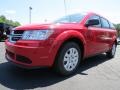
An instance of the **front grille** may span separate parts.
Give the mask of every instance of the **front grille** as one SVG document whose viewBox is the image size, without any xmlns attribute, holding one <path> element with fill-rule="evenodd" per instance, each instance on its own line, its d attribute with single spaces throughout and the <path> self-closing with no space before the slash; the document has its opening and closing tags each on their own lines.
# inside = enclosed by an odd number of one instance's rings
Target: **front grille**
<svg viewBox="0 0 120 90">
<path fill-rule="evenodd" d="M 15 29 L 14 34 L 23 34 L 24 30 L 16 30 Z"/>
<path fill-rule="evenodd" d="M 11 37 L 11 40 L 13 41 L 17 41 L 22 37 L 18 37 L 14 36 L 16 37 Z"/>
<path fill-rule="evenodd" d="M 15 42 L 21 39 L 24 32 L 23 30 L 13 30 L 10 35 L 9 40 L 11 42 Z"/>
</svg>

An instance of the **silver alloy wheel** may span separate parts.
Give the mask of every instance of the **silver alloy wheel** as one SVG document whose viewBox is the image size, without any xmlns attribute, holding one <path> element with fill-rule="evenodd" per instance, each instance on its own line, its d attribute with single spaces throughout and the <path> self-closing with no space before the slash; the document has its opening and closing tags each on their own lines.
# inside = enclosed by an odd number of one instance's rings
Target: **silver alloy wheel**
<svg viewBox="0 0 120 90">
<path fill-rule="evenodd" d="M 75 48 L 71 48 L 67 50 L 64 57 L 63 63 L 64 67 L 67 71 L 71 71 L 75 69 L 78 63 L 79 58 L 79 54 L 77 49 Z"/>
<path fill-rule="evenodd" d="M 112 49 L 112 54 L 114 57 L 116 50 L 116 46 L 117 45 L 113 44 Z"/>
</svg>

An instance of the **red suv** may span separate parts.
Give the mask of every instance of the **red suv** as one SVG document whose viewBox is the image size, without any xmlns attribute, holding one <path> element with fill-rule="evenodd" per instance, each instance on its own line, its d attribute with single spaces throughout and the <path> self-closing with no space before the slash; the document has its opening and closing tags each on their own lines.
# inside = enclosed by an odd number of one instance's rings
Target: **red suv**
<svg viewBox="0 0 120 90">
<path fill-rule="evenodd" d="M 54 67 L 60 74 L 65 75 L 69 75 L 74 73 L 78 67 L 78 66 L 83 59 L 105 52 L 106 54 L 109 58 L 113 58 L 115 54 L 116 50 L 117 42 L 117 34 L 113 24 L 103 17 L 98 15 L 94 13 L 77 13 L 79 14 L 74 14 L 63 17 L 50 24 L 45 24 L 29 25 L 17 27 L 11 32 L 10 37 L 5 43 L 6 45 L 6 59 L 11 62 L 18 65 L 19 66 L 27 68 L 42 67 Z"/>
</svg>

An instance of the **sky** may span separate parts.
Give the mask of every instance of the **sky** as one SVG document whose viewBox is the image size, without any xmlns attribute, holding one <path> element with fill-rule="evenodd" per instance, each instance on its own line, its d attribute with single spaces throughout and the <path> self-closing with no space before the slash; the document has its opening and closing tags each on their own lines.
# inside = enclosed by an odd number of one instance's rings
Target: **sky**
<svg viewBox="0 0 120 90">
<path fill-rule="evenodd" d="M 31 15 L 31 22 L 34 23 L 44 23 L 45 21 L 50 22 L 48 21 L 53 21 L 58 18 L 67 14 L 82 12 L 94 12 L 101 15 L 105 17 L 112 22 L 116 24 L 119 23 L 120 23 L 120 0 L 65 0 L 66 4 L 66 14 L 65 11 L 64 0 L 1 0 L 0 3 L 0 15 L 4 15 L 9 19 L 16 21 L 19 21 L 22 25 L 25 24 L 29 24 L 29 6 L 33 7 L 32 8 Z"/>
</svg>

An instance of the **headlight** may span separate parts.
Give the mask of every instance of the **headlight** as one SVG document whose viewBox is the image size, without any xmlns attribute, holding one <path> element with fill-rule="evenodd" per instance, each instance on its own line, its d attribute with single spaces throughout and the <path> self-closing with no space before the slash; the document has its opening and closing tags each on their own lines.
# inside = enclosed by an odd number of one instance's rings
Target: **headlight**
<svg viewBox="0 0 120 90">
<path fill-rule="evenodd" d="M 22 39 L 25 40 L 45 40 L 52 34 L 53 34 L 54 31 L 52 30 L 28 30 L 30 31 L 25 31 L 23 34 Z"/>
</svg>

